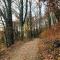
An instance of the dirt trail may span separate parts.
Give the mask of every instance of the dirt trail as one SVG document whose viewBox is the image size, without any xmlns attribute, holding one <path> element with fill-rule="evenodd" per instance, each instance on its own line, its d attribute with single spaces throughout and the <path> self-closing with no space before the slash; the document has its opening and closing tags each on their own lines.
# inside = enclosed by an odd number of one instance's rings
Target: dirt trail
<svg viewBox="0 0 60 60">
<path fill-rule="evenodd" d="M 35 60 L 36 55 L 38 51 L 38 49 L 37 45 L 38 39 L 37 40 L 31 41 L 30 41 L 26 43 L 21 46 L 20 43 L 16 44 L 16 47 L 15 45 L 8 49 L 6 54 L 1 57 L 0 60 Z"/>
<path fill-rule="evenodd" d="M 10 54 L 10 56 L 9 60 L 35 60 L 36 58 L 36 54 L 37 56 L 38 49 L 37 45 L 38 39 L 37 40 L 31 41 L 26 43 L 20 47 L 17 48 L 19 49 L 15 49 L 15 51 Z"/>
<path fill-rule="evenodd" d="M 54 58 L 55 58 L 54 55 L 56 51 L 54 52 L 54 48 L 53 48 L 51 43 L 52 43 L 52 40 L 55 40 L 56 38 L 60 39 L 60 30 L 59 29 L 60 29 L 60 24 L 57 24 L 56 26 L 50 29 L 47 29 L 48 30 L 43 32 L 40 36 L 44 37 L 44 39 L 36 38 L 31 41 L 29 41 L 25 43 L 21 43 L 21 42 L 19 42 L 15 44 L 6 50 L 6 52 L 3 52 L 2 56 L 0 56 L 0 60 L 55 60 Z M 60 60 L 60 56 L 58 60 Z M 47 38 L 47 39 L 46 38 Z M 60 49 L 60 48 L 59 49 Z M 57 50 L 57 49 L 56 49 Z M 52 50 L 52 51 L 51 51 Z M 58 52 L 57 52 L 58 53 Z M 59 54 L 60 54 L 60 53 Z M 57 59 L 56 60 L 57 60 Z"/>
<path fill-rule="evenodd" d="M 43 40 L 38 38 L 35 39 L 33 41 L 29 41 L 29 42 L 23 44 L 23 45 L 20 45 L 20 43 L 17 43 L 16 46 L 11 47 L 10 50 L 7 51 L 7 55 L 5 55 L 4 57 L 2 57 L 2 59 L 0 59 L 0 60 L 40 60 L 40 59 L 43 59 L 41 57 L 43 56 L 44 57 L 44 60 L 54 60 L 53 57 L 51 54 L 48 54 L 47 50 L 46 50 L 46 45 L 44 44 Z M 41 56 L 41 55 L 43 55 Z M 50 57 L 52 57 L 50 58 Z M 41 54 L 40 54 L 41 53 Z M 51 59 L 52 58 L 52 59 Z"/>
</svg>

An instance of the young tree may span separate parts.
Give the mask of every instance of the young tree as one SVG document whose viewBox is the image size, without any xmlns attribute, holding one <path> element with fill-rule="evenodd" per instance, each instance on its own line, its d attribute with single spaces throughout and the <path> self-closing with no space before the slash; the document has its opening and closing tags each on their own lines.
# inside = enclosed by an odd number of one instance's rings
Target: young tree
<svg viewBox="0 0 60 60">
<path fill-rule="evenodd" d="M 21 39 L 23 39 L 23 0 L 20 0 L 20 11 L 19 18 L 20 16 L 20 21 L 21 33 Z"/>
<path fill-rule="evenodd" d="M 30 29 L 30 34 L 29 34 L 31 38 L 32 32 L 32 13 L 31 8 L 32 10 L 31 6 L 32 8 L 32 0 L 29 0 L 29 9 L 30 7 L 29 15 L 29 19 L 30 27 L 29 25 Z"/>
</svg>

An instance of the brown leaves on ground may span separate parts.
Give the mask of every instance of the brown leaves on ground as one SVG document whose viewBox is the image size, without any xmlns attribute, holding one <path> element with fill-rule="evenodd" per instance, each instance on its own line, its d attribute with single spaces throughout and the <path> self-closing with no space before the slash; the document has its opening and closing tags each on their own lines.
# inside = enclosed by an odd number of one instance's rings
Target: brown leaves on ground
<svg viewBox="0 0 60 60">
<path fill-rule="evenodd" d="M 44 38 L 51 40 L 60 39 L 60 23 L 56 24 L 56 25 L 51 27 L 51 28 L 46 29 L 42 34 L 41 32 L 41 37 Z"/>
<path fill-rule="evenodd" d="M 21 44 L 21 41 L 20 41 L 9 48 L 7 49 L 6 54 L 1 57 L 0 59 L 3 60 L 55 60 L 54 57 L 56 56 L 54 56 L 56 52 L 54 52 L 54 49 L 51 41 L 49 41 L 49 42 L 43 39 L 38 38 L 34 38 L 36 39 L 33 39 L 33 41 L 29 41 L 24 43 L 22 42 Z"/>
<path fill-rule="evenodd" d="M 52 27 L 50 29 L 48 29 L 42 33 L 41 35 L 44 39 L 37 38 L 32 40 L 32 41 L 29 41 L 25 43 L 22 43 L 22 46 L 20 42 L 14 45 L 12 47 L 10 47 L 10 49 L 8 49 L 8 51 L 5 52 L 8 52 L 4 59 L 2 57 L 1 60 L 55 60 L 55 59 L 57 60 L 57 59 L 55 58 L 59 53 L 58 53 L 58 49 L 57 49 L 53 47 L 53 42 L 51 41 L 52 39 L 54 40 L 54 39 L 60 39 L 60 30 L 59 29 L 60 29 L 60 24 L 56 24 L 55 27 Z M 47 38 L 46 40 L 45 38 Z M 55 55 L 57 55 L 55 56 Z M 8 58 L 7 58 L 8 57 Z M 60 58 L 60 57 L 59 58 Z M 58 60 L 59 60 L 59 59 Z"/>
</svg>

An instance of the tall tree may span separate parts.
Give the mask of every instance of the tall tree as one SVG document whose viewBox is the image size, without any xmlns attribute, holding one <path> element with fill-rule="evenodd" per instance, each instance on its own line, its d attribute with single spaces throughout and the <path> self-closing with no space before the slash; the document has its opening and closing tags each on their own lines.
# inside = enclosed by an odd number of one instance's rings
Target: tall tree
<svg viewBox="0 0 60 60">
<path fill-rule="evenodd" d="M 18 15 L 19 14 L 18 18 L 19 16 L 20 25 L 19 23 L 20 29 L 20 37 L 23 38 L 24 35 L 23 28 L 27 15 L 28 7 L 28 0 L 17 0 L 19 1 L 14 0 L 14 2 L 13 2 L 16 6 L 19 11 L 19 13 L 15 15 Z M 25 8 L 24 9 L 24 7 L 25 7 Z M 25 11 L 24 12 L 24 10 L 25 10 Z M 24 14 L 23 15 L 23 13 L 24 13 Z M 23 39 L 21 39 L 21 40 L 22 40 Z"/>
<path fill-rule="evenodd" d="M 7 47 L 13 44 L 14 43 L 14 39 L 12 38 L 14 38 L 13 33 L 13 28 L 12 21 L 12 17 L 11 4 L 11 0 L 3 0 L 3 2 L 5 6 L 4 5 L 5 9 L 5 12 L 3 12 L 0 8 L 1 14 L 3 17 L 5 21 L 6 25 L 6 32 L 5 30 L 6 37 L 6 41 Z M 5 14 L 4 15 L 4 13 L 5 13 Z"/>
<path fill-rule="evenodd" d="M 32 0 L 29 0 L 29 5 L 30 9 L 29 13 L 29 17 L 30 29 L 30 38 L 32 34 L 32 13 L 31 8 L 32 10 L 31 6 L 32 8 Z"/>
<path fill-rule="evenodd" d="M 13 28 L 12 21 L 12 17 L 11 4 L 11 0 L 7 0 L 8 4 L 8 11 L 7 12 L 8 16 L 8 20 L 6 22 L 6 33 L 7 43 L 10 45 L 14 43 L 14 41 L 13 36 L 14 38 L 13 33 Z"/>
<path fill-rule="evenodd" d="M 25 10 L 25 14 L 24 21 L 24 23 L 27 16 L 28 4 L 28 0 L 26 0 Z"/>
<path fill-rule="evenodd" d="M 23 40 L 23 0 L 20 0 L 20 12 L 19 17 L 20 15 L 20 20 L 21 32 L 21 37 Z"/>
<path fill-rule="evenodd" d="M 41 1 L 39 0 L 39 28 L 40 30 L 40 26 L 41 16 Z"/>
</svg>

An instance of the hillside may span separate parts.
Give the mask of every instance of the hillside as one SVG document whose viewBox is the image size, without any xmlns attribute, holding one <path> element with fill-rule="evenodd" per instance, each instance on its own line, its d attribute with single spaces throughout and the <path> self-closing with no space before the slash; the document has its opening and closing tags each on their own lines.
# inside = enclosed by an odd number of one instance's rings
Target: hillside
<svg viewBox="0 0 60 60">
<path fill-rule="evenodd" d="M 60 39 L 60 22 L 58 23 L 54 26 L 52 26 L 52 27 L 47 29 L 43 32 L 41 33 L 41 37 L 49 40 L 53 40 Z"/>
</svg>

